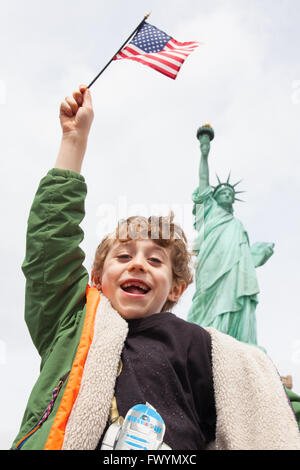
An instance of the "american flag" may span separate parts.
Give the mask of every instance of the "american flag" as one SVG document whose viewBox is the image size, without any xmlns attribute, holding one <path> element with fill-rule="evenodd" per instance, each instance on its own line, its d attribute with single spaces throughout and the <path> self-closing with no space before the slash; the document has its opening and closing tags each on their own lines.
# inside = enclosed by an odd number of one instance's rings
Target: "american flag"
<svg viewBox="0 0 300 470">
<path fill-rule="evenodd" d="M 182 43 L 177 41 L 151 24 L 144 22 L 142 26 L 138 31 L 130 43 L 123 48 L 114 58 L 114 60 L 124 59 L 128 59 L 136 61 L 153 68 L 173 79 L 175 79 L 182 65 L 187 57 L 199 46 L 200 42 L 186 42 Z"/>
</svg>

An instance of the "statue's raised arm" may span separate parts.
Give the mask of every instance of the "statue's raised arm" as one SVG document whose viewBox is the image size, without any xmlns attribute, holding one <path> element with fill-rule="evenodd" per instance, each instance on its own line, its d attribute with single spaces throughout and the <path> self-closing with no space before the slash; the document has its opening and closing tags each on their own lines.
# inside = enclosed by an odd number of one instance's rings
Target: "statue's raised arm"
<svg viewBox="0 0 300 470">
<path fill-rule="evenodd" d="M 199 192 L 204 191 L 209 185 L 209 176 L 208 157 L 210 150 L 210 143 L 212 139 L 213 141 L 214 136 L 214 132 L 210 124 L 205 124 L 197 130 L 197 138 L 200 142 L 201 156 L 199 171 Z"/>
</svg>

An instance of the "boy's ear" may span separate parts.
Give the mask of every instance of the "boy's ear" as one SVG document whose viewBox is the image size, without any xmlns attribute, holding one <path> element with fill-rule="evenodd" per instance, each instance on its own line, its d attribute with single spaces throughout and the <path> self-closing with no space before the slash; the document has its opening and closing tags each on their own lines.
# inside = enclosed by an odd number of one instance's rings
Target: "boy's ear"
<svg viewBox="0 0 300 470">
<path fill-rule="evenodd" d="M 99 271 L 92 270 L 91 275 L 92 286 L 97 288 L 99 290 L 101 289 L 102 275 L 103 274 Z"/>
<path fill-rule="evenodd" d="M 175 282 L 177 283 L 173 283 L 173 285 L 170 291 L 168 296 L 168 300 L 170 300 L 174 302 L 177 302 L 183 293 L 186 288 L 186 283 L 182 280 L 180 281 Z"/>
</svg>

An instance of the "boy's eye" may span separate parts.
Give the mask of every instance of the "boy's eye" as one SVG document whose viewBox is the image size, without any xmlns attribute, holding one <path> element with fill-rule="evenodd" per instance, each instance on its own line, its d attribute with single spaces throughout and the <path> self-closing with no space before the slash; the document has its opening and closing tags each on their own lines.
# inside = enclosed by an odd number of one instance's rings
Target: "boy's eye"
<svg viewBox="0 0 300 470">
<path fill-rule="evenodd" d="M 126 260 L 130 258 L 130 255 L 126 254 L 122 254 L 124 255 L 118 255 L 117 258 L 122 260 Z M 148 259 L 152 262 L 158 263 L 161 263 L 161 260 L 157 258 L 153 257 L 152 257 Z"/>
<path fill-rule="evenodd" d="M 150 259 L 151 261 L 161 263 L 161 260 L 156 258 L 151 257 Z"/>
<path fill-rule="evenodd" d="M 118 259 L 126 259 L 130 257 L 129 255 L 125 254 L 117 256 Z"/>
</svg>

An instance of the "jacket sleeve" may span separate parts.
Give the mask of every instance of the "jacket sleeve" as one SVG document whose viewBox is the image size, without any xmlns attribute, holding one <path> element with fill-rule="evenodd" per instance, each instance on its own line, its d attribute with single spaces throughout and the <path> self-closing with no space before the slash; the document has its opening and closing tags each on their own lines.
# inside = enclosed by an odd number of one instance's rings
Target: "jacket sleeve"
<svg viewBox="0 0 300 470">
<path fill-rule="evenodd" d="M 76 314 L 84 306 L 88 275 L 83 263 L 85 256 L 79 245 L 83 238 L 83 232 L 79 226 L 84 216 L 84 202 L 87 190 L 83 176 L 70 170 L 52 169 L 41 181 L 32 205 L 28 221 L 26 245 L 26 255 L 22 267 L 26 280 L 25 309 L 25 320 L 34 343 L 43 360 L 48 350 L 55 341 L 59 332 L 75 320 Z"/>
<path fill-rule="evenodd" d="M 300 396 L 298 395 L 294 392 L 286 387 L 285 388 L 286 392 L 288 396 L 289 400 L 295 415 L 295 417 L 297 421 L 299 429 L 300 429 Z"/>
</svg>

